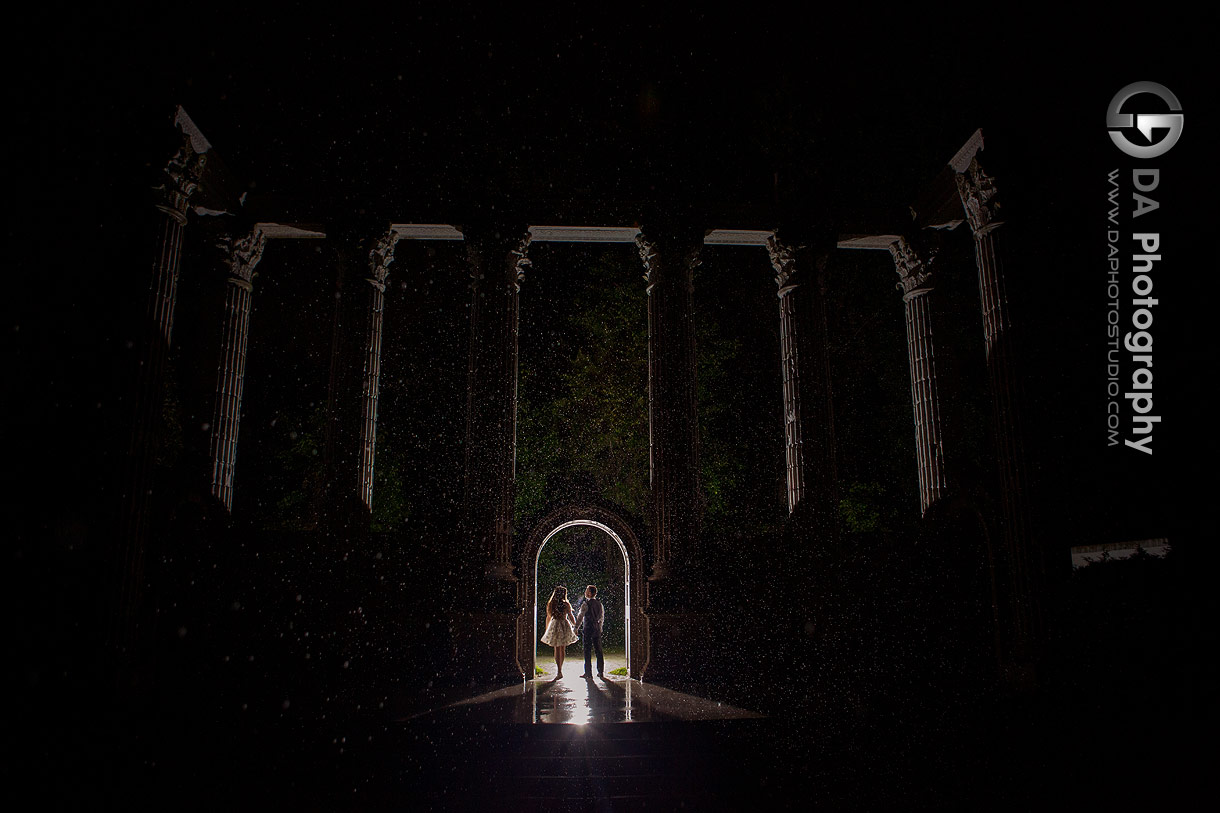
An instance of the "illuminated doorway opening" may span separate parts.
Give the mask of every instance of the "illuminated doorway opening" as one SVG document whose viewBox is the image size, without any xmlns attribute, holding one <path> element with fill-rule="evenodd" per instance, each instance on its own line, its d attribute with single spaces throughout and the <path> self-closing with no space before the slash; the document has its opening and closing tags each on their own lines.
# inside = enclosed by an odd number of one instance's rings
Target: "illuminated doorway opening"
<svg viewBox="0 0 1220 813">
<path fill-rule="evenodd" d="M 628 675 L 632 673 L 631 666 L 631 572 L 628 549 L 622 538 L 610 527 L 598 521 L 589 519 L 575 519 L 562 523 L 546 534 L 534 557 L 534 582 L 537 587 L 534 592 L 533 622 L 534 660 L 535 674 L 538 667 L 538 645 L 540 634 L 539 615 L 555 585 L 538 580 L 543 551 L 549 542 L 563 531 L 576 527 L 590 527 L 602 532 L 614 542 L 622 562 L 622 628 L 624 653 Z M 593 579 L 587 576 L 566 579 L 569 599 L 575 608 L 583 594 L 586 584 L 601 581 L 598 585 L 598 595 L 606 606 L 607 621 L 620 616 L 612 603 L 620 598 L 617 589 L 612 592 L 605 589 L 618 579 Z M 583 641 L 573 645 L 579 660 L 583 661 Z"/>
<path fill-rule="evenodd" d="M 618 568 L 610 563 L 616 559 L 622 563 L 622 583 L 614 582 L 609 590 L 599 583 L 599 596 L 606 607 L 607 636 L 613 635 L 613 624 L 622 617 L 623 657 L 629 678 L 642 679 L 650 661 L 649 619 L 644 610 L 647 600 L 644 553 L 639 540 L 642 524 L 639 520 L 630 521 L 631 514 L 614 505 L 600 501 L 580 501 L 556 506 L 534 521 L 524 540 L 518 567 L 521 603 L 517 623 L 517 662 L 524 676 L 533 679 L 549 651 L 546 646 L 539 647 L 539 638 L 543 630 L 539 622 L 539 612 L 544 606 L 556 584 L 539 584 L 539 570 L 543 549 L 561 532 L 584 526 L 594 533 L 603 545 L 606 569 L 613 576 Z M 596 582 L 592 574 L 576 570 L 564 578 L 572 584 L 564 583 L 574 607 L 587 584 Z M 568 657 L 577 656 L 583 662 L 583 643 L 569 647 Z"/>
</svg>

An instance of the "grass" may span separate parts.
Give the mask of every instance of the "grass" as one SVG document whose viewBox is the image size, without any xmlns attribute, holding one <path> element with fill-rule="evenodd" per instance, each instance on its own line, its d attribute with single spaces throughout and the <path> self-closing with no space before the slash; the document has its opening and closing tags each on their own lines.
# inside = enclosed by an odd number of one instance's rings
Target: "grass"
<svg viewBox="0 0 1220 813">
<path fill-rule="evenodd" d="M 605 648 L 604 653 L 607 658 L 622 658 L 626 654 L 624 649 L 621 645 L 614 648 Z M 569 660 L 577 662 L 582 661 L 581 646 L 578 642 L 569 649 Z M 627 676 L 626 666 L 607 671 L 609 675 Z M 534 669 L 535 677 L 540 677 L 548 673 L 541 666 L 535 665 Z M 538 656 L 540 660 L 548 660 L 543 653 L 551 648 L 539 647 Z M 548 662 L 548 666 L 553 665 Z"/>
</svg>

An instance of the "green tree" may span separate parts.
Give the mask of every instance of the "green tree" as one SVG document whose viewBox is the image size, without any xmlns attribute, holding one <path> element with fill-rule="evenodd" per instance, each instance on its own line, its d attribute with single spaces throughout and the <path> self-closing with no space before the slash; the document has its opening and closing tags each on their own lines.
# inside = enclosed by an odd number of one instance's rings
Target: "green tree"
<svg viewBox="0 0 1220 813">
<path fill-rule="evenodd" d="M 646 304 L 634 279 L 612 262 L 592 265 L 587 278 L 565 308 L 554 316 L 560 324 L 553 331 L 563 341 L 560 350 L 531 367 L 523 360 L 519 375 L 517 478 L 517 517 L 521 520 L 559 495 L 552 493 L 557 483 L 587 481 L 596 495 L 643 515 L 647 499 L 647 345 Z"/>
</svg>

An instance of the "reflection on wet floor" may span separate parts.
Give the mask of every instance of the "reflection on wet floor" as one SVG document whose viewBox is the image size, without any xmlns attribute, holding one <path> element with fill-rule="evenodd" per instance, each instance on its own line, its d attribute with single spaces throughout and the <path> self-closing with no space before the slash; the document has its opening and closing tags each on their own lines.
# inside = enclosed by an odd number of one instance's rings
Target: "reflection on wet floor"
<svg viewBox="0 0 1220 813">
<path fill-rule="evenodd" d="M 363 809 L 399 809 L 409 799 L 414 809 L 509 810 L 602 810 L 751 809 L 753 797 L 761 790 L 757 766 L 742 770 L 741 747 L 753 753 L 771 736 L 773 719 L 723 703 L 620 676 L 586 679 L 568 674 L 563 678 L 528 680 L 446 704 L 401 720 L 402 725 L 388 727 L 386 741 L 372 744 L 386 757 L 371 767 L 363 761 L 352 768 Z M 365 779 L 375 773 L 382 786 Z"/>
<path fill-rule="evenodd" d="M 567 723 L 582 725 L 589 723 L 620 722 L 633 722 L 633 681 L 623 678 L 618 683 L 609 678 L 588 680 L 563 678 L 556 680 L 535 680 L 526 685 L 526 691 L 532 698 L 531 722 L 544 723 Z"/>
<path fill-rule="evenodd" d="M 483 723 L 549 723 L 572 724 L 683 721 L 758 718 L 762 715 L 723 703 L 627 678 L 608 676 L 603 678 L 586 679 L 575 677 L 526 681 L 478 696 L 461 700 L 426 714 L 444 716 L 456 713 Z"/>
</svg>

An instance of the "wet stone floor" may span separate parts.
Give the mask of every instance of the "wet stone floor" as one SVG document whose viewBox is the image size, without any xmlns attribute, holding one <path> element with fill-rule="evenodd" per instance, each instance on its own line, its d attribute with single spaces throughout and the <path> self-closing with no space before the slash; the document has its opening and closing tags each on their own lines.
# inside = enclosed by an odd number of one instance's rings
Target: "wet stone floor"
<svg viewBox="0 0 1220 813">
<path fill-rule="evenodd" d="M 460 710 L 486 723 L 551 723 L 574 724 L 717 720 L 760 718 L 760 714 L 712 700 L 623 677 L 609 675 L 587 679 L 568 676 L 566 668 L 564 678 L 541 678 L 458 701 L 435 713 L 446 714 Z"/>
<path fill-rule="evenodd" d="M 723 720 L 762 718 L 760 714 L 711 699 L 672 690 L 611 673 L 627 665 L 623 655 L 607 655 L 603 678 L 596 675 L 596 664 L 591 679 L 582 678 L 583 658 L 569 656 L 563 666 L 563 677 L 558 677 L 555 662 L 537 661 L 544 673 L 533 680 L 527 680 L 478 695 L 459 699 L 428 710 L 405 716 L 401 721 L 458 719 L 481 724 L 572 724 Z"/>
<path fill-rule="evenodd" d="M 363 765 L 356 783 L 361 801 L 373 808 L 391 807 L 407 798 L 429 809 L 460 809 L 543 810 L 579 808 L 613 810 L 723 809 L 723 802 L 742 799 L 739 779 L 749 779 L 748 794 L 757 793 L 756 772 L 741 773 L 726 744 L 759 732 L 770 721 L 760 713 L 610 673 L 626 663 L 620 658 L 606 660 L 604 677 L 581 678 L 583 659 L 566 660 L 561 679 L 550 662 L 548 674 L 403 717 L 380 756 L 391 758 L 377 766 Z"/>
</svg>

